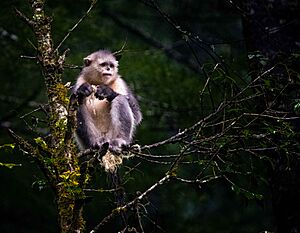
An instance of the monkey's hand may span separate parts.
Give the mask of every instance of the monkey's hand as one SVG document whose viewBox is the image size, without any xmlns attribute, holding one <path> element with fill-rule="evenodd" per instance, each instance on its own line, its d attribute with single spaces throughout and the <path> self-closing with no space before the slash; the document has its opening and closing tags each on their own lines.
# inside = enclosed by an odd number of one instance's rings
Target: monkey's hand
<svg viewBox="0 0 300 233">
<path fill-rule="evenodd" d="M 101 100 L 105 99 L 106 98 L 110 103 L 117 95 L 118 97 L 118 93 L 117 93 L 111 89 L 111 88 L 106 85 L 99 85 L 97 88 L 97 90 L 95 94 L 95 97 Z"/>
<path fill-rule="evenodd" d="M 78 96 L 78 100 L 79 104 L 82 104 L 84 98 L 92 94 L 93 90 L 92 86 L 90 85 L 91 84 L 85 83 L 83 84 L 77 89 L 76 94 Z"/>
</svg>

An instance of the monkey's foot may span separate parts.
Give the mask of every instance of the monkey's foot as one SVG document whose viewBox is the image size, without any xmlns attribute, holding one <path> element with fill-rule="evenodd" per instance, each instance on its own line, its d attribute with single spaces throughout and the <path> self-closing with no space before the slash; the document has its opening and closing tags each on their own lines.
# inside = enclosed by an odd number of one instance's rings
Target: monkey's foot
<svg viewBox="0 0 300 233">
<path fill-rule="evenodd" d="M 92 147 L 93 149 L 100 150 L 107 148 L 108 149 L 109 142 L 105 140 L 101 139 L 100 140 L 96 140 L 90 144 L 92 144 L 91 148 Z"/>
<path fill-rule="evenodd" d="M 139 144 L 135 144 L 131 146 L 130 149 L 135 152 L 140 153 L 141 151 L 141 146 Z"/>
<path fill-rule="evenodd" d="M 109 150 L 117 154 L 120 154 L 122 151 L 124 146 L 128 145 L 127 144 L 125 140 L 118 138 L 120 139 L 114 139 L 110 141 L 109 146 Z"/>
</svg>

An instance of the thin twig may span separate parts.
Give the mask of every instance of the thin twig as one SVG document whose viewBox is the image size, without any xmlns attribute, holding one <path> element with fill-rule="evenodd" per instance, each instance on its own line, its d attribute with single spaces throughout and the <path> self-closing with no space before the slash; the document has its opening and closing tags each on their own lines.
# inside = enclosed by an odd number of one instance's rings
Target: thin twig
<svg viewBox="0 0 300 233">
<path fill-rule="evenodd" d="M 138 202 L 144 199 L 148 194 L 154 190 L 159 186 L 164 184 L 169 181 L 171 176 L 169 175 L 167 175 L 158 181 L 144 192 L 137 197 L 133 200 L 125 205 L 121 206 L 114 210 L 99 223 L 90 233 L 95 233 L 100 231 L 101 227 L 103 227 L 106 223 L 112 219 L 117 215 L 118 215 L 122 212 L 127 211 Z"/>
<path fill-rule="evenodd" d="M 68 32 L 58 45 L 54 51 L 55 52 L 59 51 L 58 50 L 67 39 L 70 35 L 79 25 L 89 14 L 95 5 L 96 5 L 97 1 L 98 0 L 92 0 L 90 6 L 86 12 L 78 21 L 72 28 L 68 30 Z"/>
<path fill-rule="evenodd" d="M 34 24 L 35 23 L 31 20 L 24 14 L 16 8 L 14 8 L 14 10 L 17 16 L 28 25 L 32 28 Z"/>
<path fill-rule="evenodd" d="M 300 119 L 300 117 L 281 117 L 269 115 L 264 114 L 252 113 L 243 113 L 243 115 L 248 116 L 253 116 L 260 117 L 269 118 L 277 120 L 295 120 Z"/>
<path fill-rule="evenodd" d="M 171 178 L 173 179 L 184 183 L 191 184 L 202 184 L 207 183 L 213 180 L 215 180 L 223 177 L 221 176 L 213 176 L 203 180 L 204 179 L 196 179 L 190 180 L 192 179 L 186 179 L 174 176 L 174 177 Z"/>
<path fill-rule="evenodd" d="M 35 56 L 33 56 L 21 55 L 20 58 L 27 59 L 35 60 L 38 58 Z"/>
</svg>

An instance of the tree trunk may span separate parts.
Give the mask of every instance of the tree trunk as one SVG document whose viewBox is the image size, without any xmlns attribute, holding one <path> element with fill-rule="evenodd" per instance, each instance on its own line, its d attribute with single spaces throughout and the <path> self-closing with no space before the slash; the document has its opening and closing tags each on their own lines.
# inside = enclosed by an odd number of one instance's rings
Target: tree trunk
<svg viewBox="0 0 300 233">
<path fill-rule="evenodd" d="M 20 147 L 29 154 L 36 159 L 39 166 L 46 177 L 55 193 L 58 212 L 58 220 L 61 233 L 79 233 L 83 231 L 84 227 L 84 222 L 82 214 L 83 205 L 85 196 L 83 190 L 87 177 L 81 173 L 76 152 L 76 148 L 72 139 L 72 135 L 76 124 L 76 109 L 75 104 L 69 98 L 67 87 L 62 82 L 63 65 L 65 60 L 66 52 L 60 55 L 58 49 L 55 49 L 52 41 L 51 28 L 52 18 L 46 15 L 44 10 L 45 4 L 45 0 L 30 0 L 33 14 L 31 18 L 27 17 L 21 12 L 16 10 L 17 15 L 32 29 L 35 35 L 37 45 L 36 50 L 37 55 L 36 58 L 41 67 L 46 87 L 48 100 L 47 119 L 49 130 L 49 135 L 47 139 L 37 138 L 34 143 L 30 143 L 17 136 L 12 134 Z"/>
</svg>

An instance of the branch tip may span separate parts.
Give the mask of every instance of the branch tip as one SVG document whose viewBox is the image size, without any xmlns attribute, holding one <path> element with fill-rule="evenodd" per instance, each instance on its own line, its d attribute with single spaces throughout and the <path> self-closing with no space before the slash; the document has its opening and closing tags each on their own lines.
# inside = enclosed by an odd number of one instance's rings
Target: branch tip
<svg viewBox="0 0 300 233">
<path fill-rule="evenodd" d="M 14 6 L 14 10 L 17 16 L 23 21 L 31 27 L 33 26 L 34 22 L 31 20 L 24 14 L 16 8 Z"/>
</svg>

